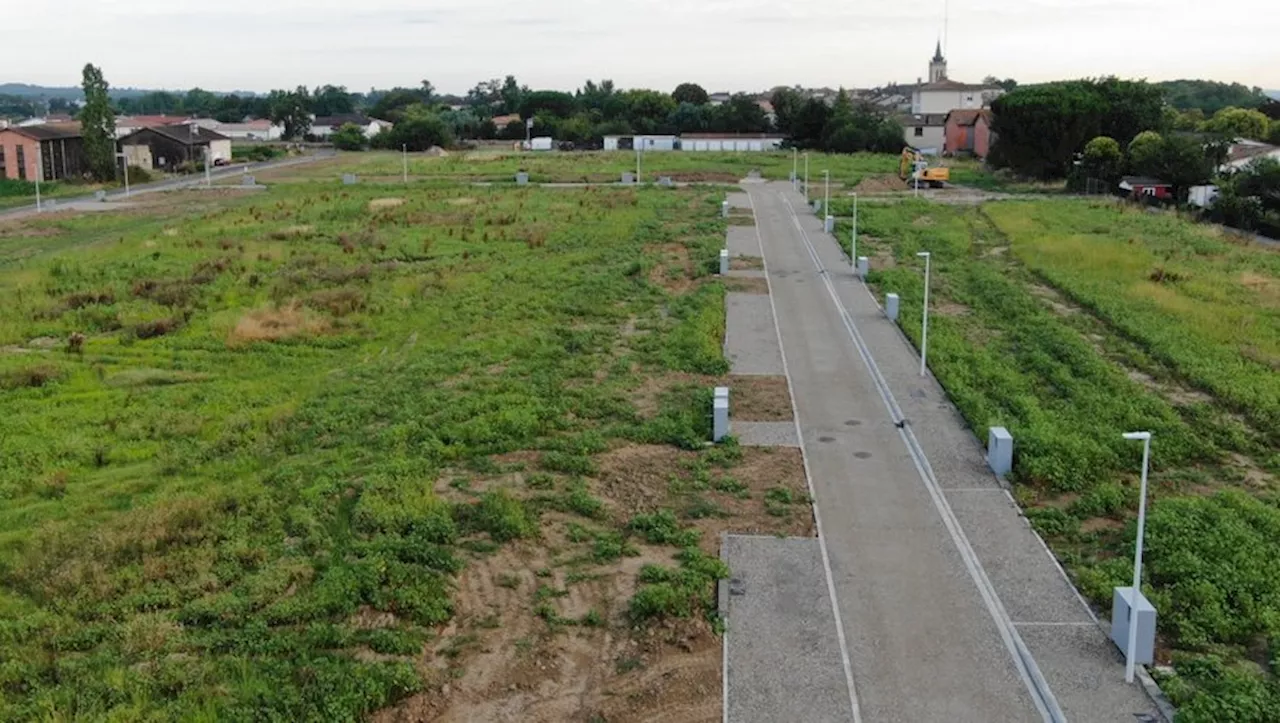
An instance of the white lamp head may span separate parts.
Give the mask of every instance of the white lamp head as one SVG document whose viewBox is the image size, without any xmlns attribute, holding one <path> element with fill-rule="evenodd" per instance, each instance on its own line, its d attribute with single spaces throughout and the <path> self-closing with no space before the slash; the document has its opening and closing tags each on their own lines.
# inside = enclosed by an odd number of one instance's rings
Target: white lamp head
<svg viewBox="0 0 1280 723">
<path fill-rule="evenodd" d="M 1123 433 L 1123 437 L 1128 440 L 1132 440 L 1145 441 L 1150 439 L 1152 435 L 1149 431 L 1144 431 L 1140 432 L 1135 432 Z"/>
<path fill-rule="evenodd" d="M 924 257 L 926 258 L 931 256 L 931 253 L 927 251 L 923 251 L 921 252 L 917 252 L 916 256 L 920 257 Z"/>
</svg>

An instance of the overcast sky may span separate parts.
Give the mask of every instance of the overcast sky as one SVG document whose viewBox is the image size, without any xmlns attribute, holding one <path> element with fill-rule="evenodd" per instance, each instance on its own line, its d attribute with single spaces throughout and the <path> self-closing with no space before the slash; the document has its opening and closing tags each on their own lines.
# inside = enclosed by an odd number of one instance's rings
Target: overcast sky
<svg viewBox="0 0 1280 723">
<path fill-rule="evenodd" d="M 681 81 L 695 81 L 710 90 L 761 90 L 780 84 L 866 87 L 922 77 L 943 28 L 944 0 L 855 0 L 838 4 L 819 0 L 552 0 L 548 2 L 501 0 L 66 0 L 5 3 L 0 44 L 0 81 L 75 86 L 85 61 L 100 65 L 112 86 L 257 90 L 334 82 L 356 91 L 431 81 L 440 92 L 463 93 L 480 80 L 512 74 L 529 86 L 574 89 L 586 79 L 612 78 L 619 87 L 672 88 Z M 950 77 L 971 82 L 992 75 L 1028 82 L 1109 74 L 1147 79 L 1207 78 L 1280 89 L 1280 13 L 1271 0 L 952 0 L 947 49 Z"/>
</svg>

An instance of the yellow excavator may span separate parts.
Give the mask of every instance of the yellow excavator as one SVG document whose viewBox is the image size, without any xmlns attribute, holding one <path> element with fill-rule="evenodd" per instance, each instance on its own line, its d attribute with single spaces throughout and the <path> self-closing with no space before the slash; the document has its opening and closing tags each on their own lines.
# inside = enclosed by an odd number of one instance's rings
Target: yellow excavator
<svg viewBox="0 0 1280 723">
<path fill-rule="evenodd" d="M 918 181 L 922 184 L 939 189 L 949 182 L 949 168 L 944 166 L 930 167 L 924 156 L 917 148 L 910 146 L 905 146 L 902 152 L 900 160 L 899 175 L 902 180 L 910 182 Z"/>
</svg>

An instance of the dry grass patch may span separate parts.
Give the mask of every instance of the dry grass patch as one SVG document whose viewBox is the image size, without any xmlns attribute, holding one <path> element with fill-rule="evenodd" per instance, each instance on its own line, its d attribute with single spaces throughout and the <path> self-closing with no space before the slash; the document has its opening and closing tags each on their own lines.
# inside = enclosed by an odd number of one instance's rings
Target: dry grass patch
<svg viewBox="0 0 1280 723">
<path fill-rule="evenodd" d="M 229 344 L 235 346 L 262 341 L 277 341 L 294 338 L 312 336 L 323 333 L 328 330 L 328 323 L 293 301 L 285 306 L 253 310 L 242 316 L 230 333 Z"/>
<path fill-rule="evenodd" d="M 722 281 L 727 291 L 731 292 L 757 294 L 769 294 L 769 288 L 767 279 L 751 277 L 731 277 L 725 277 Z"/>
<path fill-rule="evenodd" d="M 402 198 L 396 198 L 381 198 L 371 200 L 368 204 L 369 211 L 378 211 L 397 207 L 403 205 L 406 201 Z"/>
<path fill-rule="evenodd" d="M 763 270 L 763 260 L 761 257 L 737 256 L 730 259 L 730 270 Z"/>
<path fill-rule="evenodd" d="M 648 276 L 649 282 L 674 294 L 683 294 L 693 285 L 694 267 L 687 248 L 679 243 L 658 244 L 645 247 L 645 254 L 659 258 L 657 263 L 651 269 Z"/>
<path fill-rule="evenodd" d="M 729 378 L 731 413 L 733 419 L 744 421 L 789 421 L 793 419 L 793 409 L 786 376 L 770 376 L 738 375 Z"/>
</svg>

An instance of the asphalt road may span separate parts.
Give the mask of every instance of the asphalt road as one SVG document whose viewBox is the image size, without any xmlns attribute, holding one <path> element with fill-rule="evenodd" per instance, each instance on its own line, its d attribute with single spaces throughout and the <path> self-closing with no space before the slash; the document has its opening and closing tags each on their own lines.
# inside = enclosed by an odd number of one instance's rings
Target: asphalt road
<svg viewBox="0 0 1280 723">
<path fill-rule="evenodd" d="M 253 173 L 257 171 L 280 168 L 308 163 L 331 157 L 336 154 L 332 151 L 322 151 L 317 153 L 278 160 L 246 164 L 237 164 L 212 170 L 209 175 L 210 181 L 218 181 Z M 106 201 L 122 201 L 131 197 L 150 193 L 175 190 L 203 185 L 207 179 L 203 173 L 176 179 L 169 179 L 130 186 L 128 198 L 123 188 L 106 192 Z M 10 219 L 31 215 L 37 213 L 35 202 L 31 204 L 0 211 L 0 219 Z M 56 198 L 53 210 L 75 204 L 91 203 L 98 202 L 93 193 L 82 196 Z"/>
</svg>

